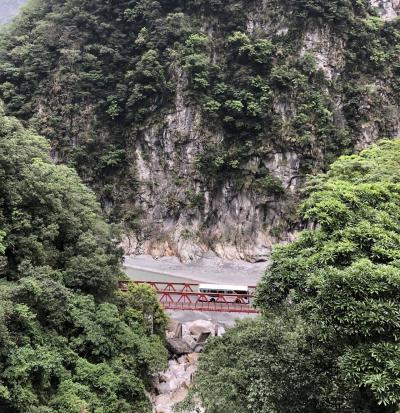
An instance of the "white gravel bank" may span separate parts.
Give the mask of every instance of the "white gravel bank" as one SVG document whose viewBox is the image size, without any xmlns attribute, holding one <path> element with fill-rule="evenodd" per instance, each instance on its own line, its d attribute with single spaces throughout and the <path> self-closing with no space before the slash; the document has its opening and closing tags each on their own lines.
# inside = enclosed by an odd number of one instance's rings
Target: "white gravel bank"
<svg viewBox="0 0 400 413">
<path fill-rule="evenodd" d="M 256 285 L 260 279 L 267 265 L 265 262 L 254 264 L 242 261 L 225 261 L 214 256 L 205 257 L 198 261 L 188 264 L 183 264 L 175 257 L 164 257 L 156 260 L 148 255 L 141 255 L 139 256 L 126 256 L 124 265 L 125 269 L 129 276 L 136 279 L 145 277 L 154 281 L 160 281 L 161 276 L 170 276 L 169 282 L 193 281 L 204 283 L 247 285 Z"/>
</svg>

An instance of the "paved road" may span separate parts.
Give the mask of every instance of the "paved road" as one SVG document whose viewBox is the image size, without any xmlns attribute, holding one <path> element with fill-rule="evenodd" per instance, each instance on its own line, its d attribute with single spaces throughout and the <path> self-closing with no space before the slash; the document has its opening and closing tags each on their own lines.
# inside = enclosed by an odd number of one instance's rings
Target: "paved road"
<svg viewBox="0 0 400 413">
<path fill-rule="evenodd" d="M 130 266 L 125 263 L 124 268 L 126 274 L 132 279 L 136 281 L 157 281 L 161 282 L 163 281 L 167 282 L 186 283 L 195 283 L 193 284 L 199 283 L 198 280 L 192 279 L 188 277 L 174 275 L 159 271 L 156 271 L 149 269 L 139 267 Z"/>
</svg>

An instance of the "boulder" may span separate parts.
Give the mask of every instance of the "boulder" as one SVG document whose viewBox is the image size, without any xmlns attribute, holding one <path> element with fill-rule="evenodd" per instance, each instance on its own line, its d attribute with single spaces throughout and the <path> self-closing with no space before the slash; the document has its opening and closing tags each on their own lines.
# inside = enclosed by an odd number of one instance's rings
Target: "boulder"
<svg viewBox="0 0 400 413">
<path fill-rule="evenodd" d="M 193 378 L 194 375 L 197 370 L 197 366 L 193 365 L 191 365 L 187 368 L 186 373 L 186 379 L 185 383 L 187 388 L 189 388 L 192 382 Z"/>
<path fill-rule="evenodd" d="M 192 335 L 188 334 L 185 334 L 182 338 L 183 341 L 192 349 L 194 348 L 196 344 L 196 340 L 195 339 Z"/>
<path fill-rule="evenodd" d="M 197 363 L 199 358 L 199 354 L 197 353 L 191 353 L 187 355 L 187 357 L 189 364 L 195 364 Z"/>
<path fill-rule="evenodd" d="M 181 339 L 170 338 L 166 338 L 167 348 L 171 354 L 173 354 L 179 356 L 191 353 L 193 351 L 192 350 L 186 342 Z"/>
<path fill-rule="evenodd" d="M 179 357 L 177 361 L 177 363 L 181 365 L 185 365 L 186 366 L 189 362 L 189 355 L 185 355 L 180 357 Z"/>
<path fill-rule="evenodd" d="M 173 360 L 169 360 L 168 363 L 169 369 L 171 369 L 178 365 L 179 364 L 177 360 L 171 359 Z"/>
<path fill-rule="evenodd" d="M 155 412 L 158 413 L 172 413 L 172 410 L 170 402 L 170 397 L 171 396 L 162 394 L 162 395 L 157 396 L 154 402 Z"/>
<path fill-rule="evenodd" d="M 163 382 L 159 383 L 156 387 L 157 392 L 162 395 L 165 395 L 173 393 L 183 386 L 184 385 L 186 381 L 186 376 L 178 377 L 174 376 L 176 375 L 171 375 L 169 379 L 165 382 Z"/>
<path fill-rule="evenodd" d="M 182 334 L 183 336 L 188 335 L 190 335 L 190 324 L 192 323 L 183 323 L 182 326 Z"/>
<path fill-rule="evenodd" d="M 184 399 L 191 385 L 192 378 L 196 371 L 199 354 L 190 353 L 188 354 L 184 354 L 169 360 L 167 371 L 158 374 L 154 383 L 153 404 L 155 413 L 174 413 L 173 406 Z M 186 411 L 183 413 L 198 413 L 198 409 L 191 412 Z M 204 334 L 209 334 L 209 332 Z"/>
<path fill-rule="evenodd" d="M 186 372 L 186 365 L 184 364 L 180 364 L 178 365 L 172 369 L 170 369 L 170 372 L 175 378 L 180 379 L 185 378 Z"/>
<path fill-rule="evenodd" d="M 205 320 L 198 320 L 191 323 L 190 322 L 189 328 L 190 334 L 197 337 L 201 335 L 203 333 L 211 333 L 213 336 L 215 332 L 215 326 L 212 322 Z"/>
</svg>

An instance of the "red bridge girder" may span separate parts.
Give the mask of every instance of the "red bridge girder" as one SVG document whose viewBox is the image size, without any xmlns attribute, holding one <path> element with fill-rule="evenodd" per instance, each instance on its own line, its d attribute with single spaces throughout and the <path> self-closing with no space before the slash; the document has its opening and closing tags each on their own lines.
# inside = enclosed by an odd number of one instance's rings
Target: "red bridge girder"
<svg viewBox="0 0 400 413">
<path fill-rule="evenodd" d="M 252 293 L 246 294 L 240 294 L 204 293 L 199 292 L 199 284 L 159 282 L 135 281 L 119 281 L 118 288 L 122 291 L 127 291 L 129 283 L 139 284 L 148 284 L 154 289 L 158 296 L 159 302 L 165 309 L 181 311 L 204 311 L 217 312 L 240 313 L 254 314 L 260 312 L 252 306 L 254 296 L 255 287 L 249 287 Z"/>
</svg>

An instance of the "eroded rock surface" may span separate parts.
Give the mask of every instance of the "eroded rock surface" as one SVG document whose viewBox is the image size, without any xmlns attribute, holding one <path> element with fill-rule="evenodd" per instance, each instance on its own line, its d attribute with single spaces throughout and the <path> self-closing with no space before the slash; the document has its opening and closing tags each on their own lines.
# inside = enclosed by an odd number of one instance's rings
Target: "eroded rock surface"
<svg viewBox="0 0 400 413">
<path fill-rule="evenodd" d="M 123 245 L 128 254 L 150 254 L 156 257 L 176 255 L 184 262 L 197 260 L 210 250 L 222 258 L 230 260 L 240 259 L 252 262 L 266 261 L 274 243 L 289 242 L 295 238 L 299 227 L 288 225 L 298 200 L 297 195 L 304 182 L 303 166 L 305 154 L 295 150 L 282 150 L 291 143 L 280 145 L 265 143 L 270 150 L 262 151 L 241 168 L 245 171 L 267 170 L 282 183 L 285 193 L 284 197 L 271 194 L 261 194 L 248 185 L 236 186 L 229 180 L 218 186 L 199 174 L 195 167 L 196 161 L 206 150 L 206 144 L 211 142 L 217 145 L 226 139 L 224 132 L 217 124 L 211 125 L 206 121 L 200 107 L 188 101 L 184 93 L 188 83 L 187 75 L 181 67 L 174 65 L 170 74 L 176 84 L 175 100 L 171 111 L 159 122 L 143 130 L 134 147 L 136 171 L 140 185 L 135 209 L 147 212 L 141 221 L 142 233 L 127 233 Z M 346 75 L 346 36 L 341 37 L 329 25 L 316 22 L 307 25 L 300 38 L 300 49 L 296 52 L 298 58 L 312 58 L 323 80 L 320 92 L 323 99 L 330 101 L 331 117 L 336 128 L 346 129 L 344 93 L 340 85 Z M 357 115 L 364 119 L 348 139 L 354 140 L 354 150 L 361 150 L 382 137 L 395 137 L 400 134 L 399 107 L 393 100 L 384 82 L 366 77 L 357 80 L 357 87 L 362 93 L 357 99 Z M 290 16 L 270 13 L 277 6 L 271 1 L 263 0 L 255 10 L 249 7 L 246 27 L 248 35 L 271 39 L 289 34 L 294 28 L 290 26 Z M 283 127 L 298 115 L 299 108 L 294 102 L 294 98 L 275 94 L 272 103 L 275 114 L 281 118 Z M 385 21 L 397 19 L 400 9 L 400 0 L 371 0 L 371 5 Z M 325 168 L 325 144 L 315 142 L 306 157 L 313 158 L 312 174 Z M 211 38 L 216 35 L 215 28 L 206 26 L 202 28 Z M 200 205 L 193 205 L 189 198 L 194 195 L 202 200 Z M 385 108 L 385 116 L 380 112 L 378 120 L 373 106 Z M 213 50 L 214 58 L 218 61 L 218 51 Z"/>
<path fill-rule="evenodd" d="M 200 354 L 195 352 L 183 354 L 179 347 L 176 351 L 172 351 L 167 370 L 155 376 L 153 384 L 154 389 L 151 397 L 154 408 L 154 413 L 173 413 L 173 406 L 184 400 L 192 383 L 193 377 L 197 369 Z M 204 334 L 210 334 L 210 336 L 222 336 L 225 332 L 225 327 L 222 323 L 217 323 L 207 320 L 197 320 L 181 324 L 171 321 L 167 331 L 167 338 L 169 342 L 176 340 L 188 347 L 195 349 L 199 338 Z M 199 402 L 194 411 L 185 413 L 203 413 L 204 411 Z"/>
</svg>

